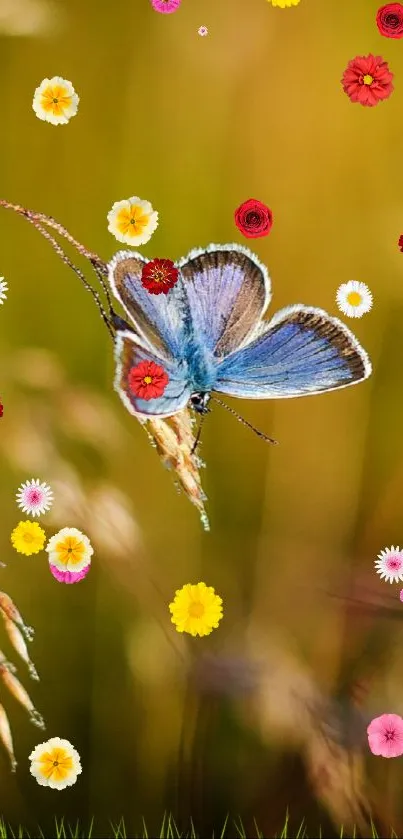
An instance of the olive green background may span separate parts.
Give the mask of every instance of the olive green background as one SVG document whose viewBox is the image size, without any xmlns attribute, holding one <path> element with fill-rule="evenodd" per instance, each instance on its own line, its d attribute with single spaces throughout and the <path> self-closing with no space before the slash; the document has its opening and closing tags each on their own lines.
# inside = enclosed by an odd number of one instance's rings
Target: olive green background
<svg viewBox="0 0 403 839">
<path fill-rule="evenodd" d="M 366 281 L 374 296 L 373 310 L 359 321 L 344 319 L 371 356 L 375 373 L 365 384 L 317 397 L 273 402 L 230 402 L 251 422 L 281 442 L 270 448 L 217 406 L 204 426 L 202 449 L 211 533 L 204 532 L 195 509 L 179 494 L 139 425 L 126 411 L 112 388 L 114 368 L 111 342 L 90 297 L 35 230 L 12 213 L 0 210 L 0 272 L 9 283 L 8 301 L 0 309 L 0 395 L 6 410 L 0 425 L 0 532 L 1 584 L 37 632 L 30 649 L 42 680 L 31 684 L 21 663 L 19 676 L 48 723 L 46 735 L 31 727 L 23 710 L 0 688 L 11 722 L 19 768 L 11 777 L 6 756 L 0 755 L 0 809 L 8 821 L 48 826 L 54 813 L 75 821 L 96 817 L 103 830 L 124 815 L 130 830 L 139 830 L 143 813 L 153 834 L 165 808 L 217 830 L 228 812 L 257 817 L 264 830 L 277 830 L 288 804 L 298 824 L 303 816 L 325 824 L 327 816 L 309 789 L 300 749 L 292 742 L 299 720 L 279 721 L 285 708 L 284 683 L 266 667 L 272 706 L 271 724 L 264 726 L 265 689 L 260 697 L 201 699 L 186 688 L 185 660 L 201 650 L 259 659 L 264 672 L 266 652 L 289 664 L 289 690 L 298 692 L 305 667 L 320 691 L 334 693 L 357 674 L 371 675 L 365 702 L 369 716 L 388 711 L 403 713 L 399 620 L 376 619 L 369 642 L 359 617 L 347 624 L 342 601 L 330 600 L 323 590 L 347 589 L 352 578 L 399 603 L 399 586 L 379 581 L 372 565 L 381 548 L 402 543 L 402 380 L 403 256 L 396 245 L 403 228 L 402 117 L 403 109 L 403 41 L 381 38 L 375 24 L 377 0 L 302 0 L 298 8 L 276 10 L 265 0 L 185 0 L 175 15 L 157 15 L 148 1 L 62 0 L 48 4 L 14 0 L 13 23 L 2 21 L 0 0 L 0 196 L 56 217 L 81 242 L 107 260 L 121 247 L 108 232 L 106 216 L 114 201 L 134 195 L 150 200 L 160 215 L 159 227 L 142 253 L 175 259 L 210 242 L 246 243 L 269 268 L 274 292 L 269 314 L 293 302 L 314 305 L 336 315 L 337 286 L 352 279 Z M 13 552 L 9 535 L 22 516 L 13 499 L 20 482 L 37 476 L 55 486 L 55 520 L 42 520 L 49 536 L 61 526 L 78 526 L 90 534 L 96 551 L 89 577 L 79 586 L 61 586 L 49 574 L 45 553 L 28 558 Z M 178 587 L 201 579 L 214 587 L 224 600 L 224 618 L 216 634 L 187 644 L 172 627 L 167 606 Z M 74 788 L 60 792 L 40 788 L 29 774 L 28 755 L 36 744 L 55 735 L 69 739 L 82 755 L 83 772 Z M 393 96 L 373 109 L 351 104 L 339 81 L 349 59 L 370 52 L 384 56 L 395 75 Z M 35 86 L 55 74 L 71 80 L 80 97 L 78 116 L 58 128 L 37 120 L 31 106 Z M 400 824 L 401 760 L 385 762 L 368 754 L 367 771 L 385 815 Z M 269 237 L 246 242 L 234 225 L 234 209 L 251 196 L 271 207 L 275 221 Z M 87 496 L 99 492 L 102 486 L 110 518 L 108 550 L 84 510 Z M 33 34 L 9 34 L 28 25 L 32 15 Z M 69 515 L 63 513 L 69 491 L 74 495 Z M 204 39 L 196 33 L 201 24 L 210 30 Z M 0 644 L 11 656 L 4 633 Z"/>
</svg>

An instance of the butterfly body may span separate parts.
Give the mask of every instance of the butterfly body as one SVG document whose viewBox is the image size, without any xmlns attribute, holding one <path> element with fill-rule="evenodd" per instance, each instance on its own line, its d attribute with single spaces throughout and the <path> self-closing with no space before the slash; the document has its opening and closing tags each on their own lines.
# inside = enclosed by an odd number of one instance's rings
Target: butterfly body
<svg viewBox="0 0 403 839">
<path fill-rule="evenodd" d="M 296 397 L 328 391 L 354 384 L 370 375 L 371 365 L 367 355 L 349 329 L 341 322 L 319 309 L 298 304 L 281 310 L 269 321 L 262 319 L 270 300 L 270 279 L 266 269 L 248 249 L 238 245 L 212 245 L 204 250 L 195 250 L 176 264 L 179 274 L 177 283 L 167 294 L 151 295 L 141 283 L 142 270 L 147 260 L 137 252 L 119 252 L 109 264 L 109 281 L 113 293 L 125 309 L 128 320 L 115 316 L 115 356 L 117 365 L 115 387 L 131 414 L 149 417 L 171 416 L 190 404 L 199 413 L 206 413 L 209 395 L 213 391 L 241 398 L 263 399 Z M 168 376 L 168 383 L 162 395 L 148 400 L 140 398 L 130 389 L 130 371 L 142 361 L 155 362 Z"/>
</svg>

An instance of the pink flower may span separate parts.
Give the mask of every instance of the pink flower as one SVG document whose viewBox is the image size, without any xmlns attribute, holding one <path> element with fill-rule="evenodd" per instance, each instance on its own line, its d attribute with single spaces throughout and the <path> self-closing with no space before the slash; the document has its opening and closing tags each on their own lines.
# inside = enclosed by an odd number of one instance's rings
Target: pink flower
<svg viewBox="0 0 403 839">
<path fill-rule="evenodd" d="M 403 602 L 403 588 L 400 592 L 400 601 Z"/>
<path fill-rule="evenodd" d="M 181 0 L 151 0 L 151 3 L 155 11 L 167 14 L 175 12 L 179 7 L 181 3 Z"/>
<path fill-rule="evenodd" d="M 375 755 L 380 755 L 386 758 L 398 757 L 403 754 L 403 719 L 399 715 L 393 714 L 384 714 L 381 716 L 373 719 L 367 728 L 368 740 L 371 752 Z"/>
<path fill-rule="evenodd" d="M 63 571 L 61 570 L 53 564 L 49 563 L 50 570 L 55 579 L 62 583 L 71 584 L 78 582 L 84 578 L 88 573 L 90 569 L 91 565 L 89 564 L 84 568 L 80 571 L 76 572 L 67 570 Z"/>
</svg>

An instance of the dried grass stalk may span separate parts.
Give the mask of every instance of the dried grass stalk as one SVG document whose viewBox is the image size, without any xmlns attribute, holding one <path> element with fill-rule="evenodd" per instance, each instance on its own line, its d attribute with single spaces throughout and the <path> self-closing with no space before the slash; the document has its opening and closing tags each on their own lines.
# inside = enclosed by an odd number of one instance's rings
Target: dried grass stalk
<svg viewBox="0 0 403 839">
<path fill-rule="evenodd" d="M 204 528 L 209 530 L 209 524 L 204 505 L 206 498 L 201 485 L 200 470 L 202 462 L 192 450 L 195 443 L 195 437 L 193 431 L 193 418 L 187 408 L 177 414 L 166 419 L 153 419 L 143 423 L 165 466 L 175 471 L 181 488 L 199 511 Z"/>
<path fill-rule="evenodd" d="M 0 592 L 0 611 L 9 640 L 18 654 L 28 666 L 30 674 L 33 679 L 39 679 L 36 669 L 29 655 L 24 636 L 27 640 L 32 641 L 34 631 L 32 627 L 27 626 L 12 599 L 4 592 Z M 12 695 L 28 712 L 32 723 L 41 728 L 45 727 L 43 718 L 35 708 L 27 692 L 15 675 L 16 669 L 0 649 L 0 677 L 4 685 Z M 16 763 L 10 726 L 7 715 L 2 705 L 0 705 L 0 739 L 10 758 L 12 771 L 15 771 Z"/>
<path fill-rule="evenodd" d="M 22 634 L 17 626 L 12 621 L 7 618 L 3 617 L 5 627 L 11 643 L 15 650 L 28 666 L 29 672 L 32 678 L 36 680 L 40 680 L 35 667 L 29 656 L 27 646 Z"/>
<path fill-rule="evenodd" d="M 26 625 L 22 617 L 11 598 L 4 592 L 0 592 L 0 609 L 3 615 L 3 619 L 13 621 L 18 626 L 29 641 L 33 640 L 34 632 L 33 628 Z"/>
<path fill-rule="evenodd" d="M 12 736 L 10 727 L 7 715 L 3 706 L 0 703 L 0 739 L 4 746 L 9 756 L 11 764 L 11 768 L 13 772 L 15 772 L 17 764 L 15 757 Z"/>
<path fill-rule="evenodd" d="M 44 729 L 45 727 L 44 720 L 35 707 L 27 692 L 16 676 L 11 673 L 8 668 L 3 665 L 0 665 L 0 677 L 5 685 L 13 696 L 27 711 L 30 717 L 31 722 L 38 727 Z"/>
</svg>

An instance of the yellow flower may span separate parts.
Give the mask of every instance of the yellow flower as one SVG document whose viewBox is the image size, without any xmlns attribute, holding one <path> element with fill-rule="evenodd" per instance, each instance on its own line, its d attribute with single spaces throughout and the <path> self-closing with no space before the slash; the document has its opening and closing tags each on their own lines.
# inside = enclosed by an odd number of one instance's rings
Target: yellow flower
<svg viewBox="0 0 403 839">
<path fill-rule="evenodd" d="M 24 522 L 19 522 L 18 526 L 12 531 L 11 540 L 13 546 L 17 552 L 27 555 L 31 555 L 39 552 L 43 549 L 46 538 L 44 530 L 40 527 L 38 523 L 27 520 Z"/>
<path fill-rule="evenodd" d="M 51 79 L 44 79 L 35 91 L 33 102 L 33 109 L 39 119 L 50 122 L 54 125 L 65 124 L 69 122 L 70 118 L 76 114 L 78 109 L 79 99 L 70 81 L 64 79 L 60 77 L 54 77 Z"/>
<path fill-rule="evenodd" d="M 108 229 L 115 237 L 118 241 L 139 246 L 148 242 L 158 225 L 158 213 L 154 211 L 150 202 L 136 197 L 131 198 L 115 202 L 107 217 L 109 222 Z"/>
<path fill-rule="evenodd" d="M 187 584 L 181 589 L 177 591 L 174 601 L 168 606 L 172 615 L 171 621 L 176 625 L 177 632 L 186 632 L 194 636 L 202 636 L 210 634 L 213 628 L 217 628 L 222 615 L 222 599 L 216 594 L 213 587 L 207 587 L 205 583 L 201 582 L 195 585 Z"/>
<path fill-rule="evenodd" d="M 39 744 L 30 755 L 31 764 L 30 771 L 37 781 L 42 786 L 47 786 L 54 789 L 62 789 L 68 786 L 72 786 L 77 781 L 77 775 L 82 772 L 79 754 L 73 747 L 69 741 L 55 737 L 49 740 L 45 743 Z"/>
<path fill-rule="evenodd" d="M 78 572 L 84 569 L 90 564 L 93 551 L 91 544 L 88 537 L 75 528 L 70 528 L 66 527 L 61 530 L 49 540 L 46 549 L 49 555 L 49 562 L 61 571 L 69 571 Z"/>
<path fill-rule="evenodd" d="M 269 2 L 271 2 L 274 7 L 285 8 L 298 5 L 300 1 L 301 0 L 269 0 Z"/>
</svg>

